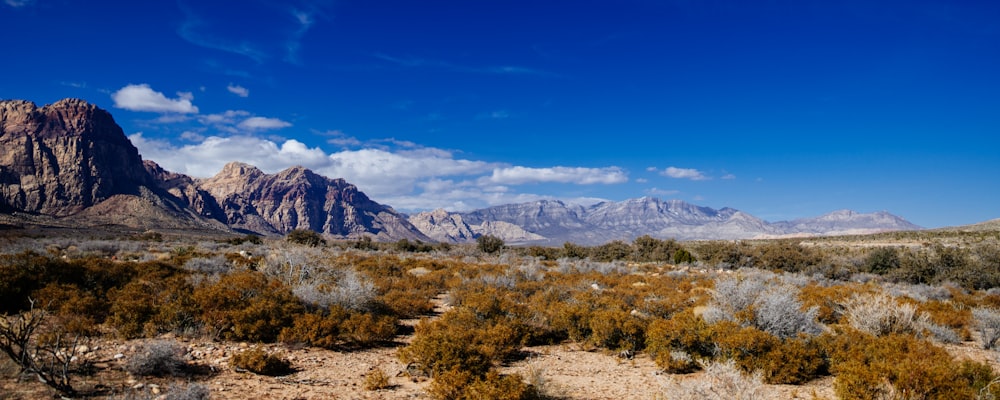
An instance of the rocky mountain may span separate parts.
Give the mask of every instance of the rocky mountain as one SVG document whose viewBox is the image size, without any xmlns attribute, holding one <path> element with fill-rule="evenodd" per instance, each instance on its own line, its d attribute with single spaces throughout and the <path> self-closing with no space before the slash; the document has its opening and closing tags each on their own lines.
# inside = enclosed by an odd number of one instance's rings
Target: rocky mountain
<svg viewBox="0 0 1000 400">
<path fill-rule="evenodd" d="M 263 234 L 283 234 L 295 229 L 310 229 L 337 237 L 373 236 L 379 240 L 409 239 L 430 241 L 401 214 L 371 200 L 354 186 L 341 179 L 328 179 L 299 166 L 274 174 L 267 174 L 252 166 L 232 162 L 214 177 L 202 180 L 167 171 L 150 161 L 144 161 L 109 113 L 82 100 L 68 99 L 41 107 L 21 100 L 0 101 L 0 210 L 7 217 L 23 215 L 23 221 L 56 226 L 81 226 L 110 225 L 137 228 L 189 228 L 242 231 Z"/>
<path fill-rule="evenodd" d="M 527 231 L 521 227 L 505 221 L 485 221 L 479 224 L 470 225 L 466 223 L 462 215 L 448 212 L 442 209 L 429 212 L 423 212 L 409 216 L 409 221 L 422 232 L 432 239 L 439 242 L 458 243 L 470 242 L 483 235 L 492 235 L 502 239 L 509 244 L 543 241 L 545 237 Z"/>
<path fill-rule="evenodd" d="M 107 112 L 80 100 L 67 99 L 40 108 L 29 101 L 0 101 L 0 169 L 0 212 L 20 211 L 61 217 L 72 215 L 118 194 L 140 195 L 142 187 L 151 188 L 152 181 L 143 167 L 138 152 Z"/>
<path fill-rule="evenodd" d="M 524 238 L 520 242 L 555 245 L 568 241 L 579 244 L 597 245 L 613 240 L 629 241 L 646 234 L 661 238 L 675 238 L 681 240 L 722 239 L 726 240 L 793 236 L 853 234 L 895 230 L 912 230 L 921 228 L 887 212 L 865 214 L 848 211 L 838 211 L 820 217 L 770 223 L 748 214 L 731 208 L 715 209 L 698 206 L 678 200 L 661 200 L 650 196 L 618 202 L 604 202 L 585 207 L 549 200 L 499 206 L 463 213 L 449 213 L 439 210 L 433 219 L 425 219 L 415 225 L 425 232 L 436 232 L 442 225 L 433 221 L 462 221 L 471 226 L 479 226 L 492 221 L 516 225 L 537 237 L 533 239 Z M 459 242 L 468 241 L 468 237 L 429 234 L 434 238 L 443 241 Z"/>
<path fill-rule="evenodd" d="M 817 217 L 777 222 L 772 225 L 786 232 L 825 235 L 841 235 L 874 233 L 884 231 L 917 230 L 922 228 L 900 217 L 884 211 L 864 214 L 849 210 L 839 210 Z"/>
<path fill-rule="evenodd" d="M 266 174 L 254 166 L 234 162 L 228 164 L 214 177 L 196 181 L 196 187 L 208 193 L 224 215 L 224 221 L 233 228 L 262 233 L 283 234 L 295 229 L 308 229 L 329 234 L 338 237 L 356 237 L 367 234 L 384 241 L 403 239 L 433 241 L 417 229 L 402 215 L 387 207 L 371 200 L 355 186 L 341 179 L 329 179 L 302 167 L 292 167 L 274 174 Z M 212 205 L 201 210 L 205 214 L 211 213 Z"/>
</svg>

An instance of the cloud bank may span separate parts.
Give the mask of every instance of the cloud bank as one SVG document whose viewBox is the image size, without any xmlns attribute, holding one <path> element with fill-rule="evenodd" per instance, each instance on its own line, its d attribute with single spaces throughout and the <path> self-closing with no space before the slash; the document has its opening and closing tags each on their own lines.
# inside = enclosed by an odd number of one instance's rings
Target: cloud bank
<svg viewBox="0 0 1000 400">
<path fill-rule="evenodd" d="M 459 158 L 450 151 L 391 140 L 380 140 L 378 148 L 371 146 L 328 153 L 318 147 L 312 147 L 293 139 L 275 141 L 248 134 L 202 137 L 187 134 L 186 139 L 202 139 L 194 143 L 177 145 L 165 140 L 148 138 L 140 132 L 130 136 L 132 143 L 138 148 L 144 159 L 155 161 L 165 169 L 198 177 L 213 177 L 227 162 L 240 161 L 254 165 L 268 173 L 273 173 L 298 164 L 330 178 L 342 178 L 354 184 L 375 200 L 405 210 L 425 210 L 439 208 L 466 210 L 501 204 L 530 201 L 552 197 L 520 192 L 512 186 L 536 183 L 558 183 L 583 185 L 624 183 L 628 181 L 627 173 L 619 167 L 588 168 L 582 167 L 562 167 L 535 168 Z M 337 131 L 337 143 L 362 143 Z M 601 199 L 564 199 L 589 204 Z M 216 114 L 212 119 L 227 119 L 225 115 Z"/>
</svg>

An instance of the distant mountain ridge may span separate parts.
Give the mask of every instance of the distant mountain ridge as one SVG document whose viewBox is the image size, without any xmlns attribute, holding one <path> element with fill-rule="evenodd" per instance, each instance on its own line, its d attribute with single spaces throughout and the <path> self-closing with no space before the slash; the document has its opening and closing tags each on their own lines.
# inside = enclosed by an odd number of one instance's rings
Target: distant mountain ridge
<svg viewBox="0 0 1000 400">
<path fill-rule="evenodd" d="M 642 235 L 683 240 L 744 239 L 818 235 L 854 234 L 899 230 L 914 230 L 922 228 L 888 212 L 862 213 L 847 210 L 837 211 L 818 217 L 770 223 L 746 213 L 730 208 L 714 209 L 695 205 L 678 200 L 661 200 L 652 196 L 615 202 L 603 202 L 586 207 L 550 200 L 497 206 L 468 212 L 447 213 L 450 222 L 461 221 L 471 226 L 491 222 L 507 222 L 543 238 L 525 239 L 523 235 L 512 237 L 497 236 L 516 243 L 560 244 L 564 242 L 593 245 L 615 240 L 630 241 Z M 455 242 L 468 241 L 469 237 L 457 238 L 434 234 L 436 227 L 414 222 L 417 226 L 435 240 Z M 411 222 L 425 218 L 424 212 L 410 217 Z M 442 220 L 446 217 L 439 210 L 437 220 Z"/>
<path fill-rule="evenodd" d="M 823 235 L 921 229 L 901 218 L 885 212 L 863 214 L 843 209 L 820 217 L 770 223 L 732 208 L 713 209 L 679 201 L 647 197 L 583 206 L 550 200 L 501 205 L 462 213 L 437 210 L 407 216 L 374 201 L 345 180 L 327 178 L 300 166 L 269 174 L 247 163 L 230 162 L 217 175 L 202 180 L 165 170 L 152 161 L 144 160 L 108 112 L 78 99 L 65 99 L 43 107 L 21 100 L 0 101 L 0 213 L 6 221 L 19 219 L 27 224 L 48 224 L 65 227 L 116 226 L 144 229 L 191 229 L 281 235 L 296 229 L 308 229 L 339 238 L 370 236 L 383 242 L 402 239 L 456 243 L 470 242 L 483 235 L 496 235 L 511 244 L 559 244 L 567 242 L 592 245 L 615 240 L 630 241 L 642 235 L 684 240 L 701 239 L 740 239 L 797 235 Z"/>
</svg>

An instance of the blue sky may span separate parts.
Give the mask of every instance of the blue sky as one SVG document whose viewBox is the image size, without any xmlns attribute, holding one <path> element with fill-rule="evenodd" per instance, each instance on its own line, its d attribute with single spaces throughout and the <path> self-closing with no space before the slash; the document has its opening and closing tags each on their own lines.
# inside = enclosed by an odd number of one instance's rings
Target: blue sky
<svg viewBox="0 0 1000 400">
<path fill-rule="evenodd" d="M 213 176 L 227 161 L 242 160 L 272 172 L 297 164 L 353 183 L 375 200 L 405 211 L 439 208 L 461 210 L 546 198 L 580 202 L 654 196 L 717 208 L 733 207 L 772 221 L 814 216 L 839 209 L 892 212 L 928 228 L 1000 218 L 1000 3 L 984 1 L 666 1 L 644 0 L 594 1 L 305 1 L 278 2 L 1 0 L 0 33 L 4 39 L 0 96 L 47 104 L 66 97 L 83 98 L 110 111 L 144 156 L 171 170 L 201 177 Z"/>
</svg>

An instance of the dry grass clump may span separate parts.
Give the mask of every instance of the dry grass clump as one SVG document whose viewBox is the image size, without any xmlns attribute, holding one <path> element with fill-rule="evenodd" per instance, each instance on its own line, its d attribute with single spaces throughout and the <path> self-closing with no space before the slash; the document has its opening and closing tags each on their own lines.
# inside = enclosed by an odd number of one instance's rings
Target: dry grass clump
<svg viewBox="0 0 1000 400">
<path fill-rule="evenodd" d="M 367 373 L 363 383 L 363 387 L 365 390 L 372 391 L 382 390 L 391 387 L 389 375 L 384 372 L 381 368 L 374 368 Z"/>
<path fill-rule="evenodd" d="M 181 375 L 185 372 L 186 362 L 185 358 L 186 350 L 179 342 L 168 340 L 157 340 L 143 343 L 127 361 L 124 369 L 132 375 L 141 376 L 174 376 Z"/>
<path fill-rule="evenodd" d="M 709 362 L 704 365 L 705 373 L 703 379 L 679 382 L 671 382 L 665 390 L 666 398 L 686 400 L 755 400 L 763 398 L 763 384 L 759 374 L 745 374 L 731 361 Z"/>
</svg>

